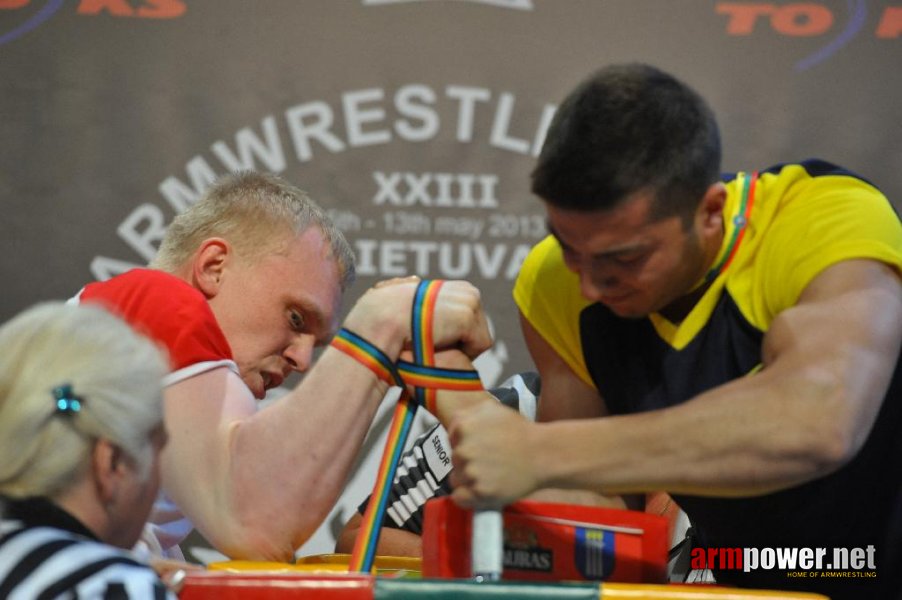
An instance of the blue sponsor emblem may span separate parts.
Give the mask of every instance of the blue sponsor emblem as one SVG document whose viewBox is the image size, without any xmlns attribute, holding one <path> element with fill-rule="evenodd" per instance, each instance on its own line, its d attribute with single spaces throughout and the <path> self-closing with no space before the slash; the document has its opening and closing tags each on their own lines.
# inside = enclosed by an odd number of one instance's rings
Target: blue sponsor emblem
<svg viewBox="0 0 902 600">
<path fill-rule="evenodd" d="M 602 580 L 609 576 L 615 567 L 615 532 L 596 529 L 577 527 L 575 533 L 575 542 L 574 546 L 576 566 L 582 576 L 589 580 Z"/>
</svg>

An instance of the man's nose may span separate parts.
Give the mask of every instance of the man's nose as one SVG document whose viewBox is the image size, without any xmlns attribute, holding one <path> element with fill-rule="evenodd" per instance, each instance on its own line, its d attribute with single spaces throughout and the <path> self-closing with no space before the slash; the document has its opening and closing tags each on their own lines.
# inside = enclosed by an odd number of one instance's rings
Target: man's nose
<svg viewBox="0 0 902 600">
<path fill-rule="evenodd" d="M 580 289 L 583 296 L 587 299 L 596 302 L 606 295 L 604 293 L 617 286 L 618 281 L 617 277 L 610 273 L 603 272 L 599 269 L 580 269 L 579 273 Z"/>
<path fill-rule="evenodd" d="M 284 350 L 283 355 L 289 366 L 289 370 L 294 370 L 300 372 L 306 372 L 310 367 L 312 363 L 315 344 L 315 336 L 306 334 L 300 334 L 294 338 L 290 344 Z"/>
</svg>

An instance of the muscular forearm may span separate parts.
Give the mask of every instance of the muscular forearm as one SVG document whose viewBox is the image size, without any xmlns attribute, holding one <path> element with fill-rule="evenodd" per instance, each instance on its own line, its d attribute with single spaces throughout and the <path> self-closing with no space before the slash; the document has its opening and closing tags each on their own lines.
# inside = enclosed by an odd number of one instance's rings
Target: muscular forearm
<svg viewBox="0 0 902 600">
<path fill-rule="evenodd" d="M 679 493 L 725 496 L 757 495 L 793 485 L 826 474 L 841 465 L 846 454 L 836 442 L 840 434 L 834 425 L 804 409 L 796 402 L 791 406 L 770 402 L 754 393 L 745 394 L 734 391 L 733 397 L 701 397 L 676 408 L 648 413 L 580 421 L 566 421 L 544 424 L 536 432 L 538 446 L 549 450 L 535 456 L 542 462 L 537 471 L 545 474 L 543 485 L 591 488 L 607 494 L 664 490 Z M 810 404 L 815 413 L 823 407 L 822 398 Z"/>
<path fill-rule="evenodd" d="M 454 447 L 452 480 L 455 498 L 464 505 L 493 506 L 507 504 L 539 488 L 590 489 L 607 496 L 660 490 L 699 495 L 736 496 L 761 494 L 813 478 L 836 467 L 835 459 L 817 439 L 819 427 L 811 423 L 803 413 L 782 407 L 779 419 L 763 419 L 758 412 L 774 405 L 757 396 L 743 397 L 751 406 L 732 405 L 733 399 L 714 394 L 699 397 L 678 407 L 639 414 L 533 424 L 489 404 L 457 417 L 451 427 L 451 440 Z"/>
<path fill-rule="evenodd" d="M 250 418 L 242 421 L 234 428 L 230 448 L 229 505 L 245 532 L 240 536 L 249 547 L 232 550 L 242 553 L 275 553 L 283 560 L 312 535 L 334 504 L 345 482 L 375 413 L 389 386 L 376 380 L 374 375 L 344 355 L 330 348 L 321 358 L 321 364 L 308 375 L 296 390 Z M 246 556 L 247 558 L 274 558 L 270 556 Z"/>
<path fill-rule="evenodd" d="M 834 266 L 812 282 L 797 304 L 774 319 L 763 343 L 763 370 L 706 392 L 681 405 L 661 411 L 575 423 L 562 423 L 540 430 L 550 452 L 543 456 L 552 479 L 574 480 L 607 491 L 644 491 L 662 489 L 688 493 L 726 495 L 753 495 L 790 486 L 830 473 L 850 460 L 863 444 L 877 415 L 897 363 L 902 332 L 902 304 L 898 277 L 879 264 L 846 263 Z M 569 461 L 554 460 L 570 446 Z"/>
<path fill-rule="evenodd" d="M 664 490 L 679 493 L 722 496 L 757 495 L 796 485 L 834 471 L 854 456 L 870 428 L 886 386 L 884 373 L 865 369 L 869 384 L 860 387 L 844 385 L 845 378 L 816 369 L 792 369 L 791 361 L 718 388 L 673 408 L 637 414 L 533 424 L 506 414 L 489 405 L 457 418 L 451 428 L 455 465 L 455 497 L 464 504 L 505 504 L 541 487 L 586 488 L 606 495 Z"/>
<path fill-rule="evenodd" d="M 234 418 L 228 430 L 228 461 L 213 478 L 213 487 L 219 496 L 217 505 L 203 513 L 217 515 L 225 511 L 229 523 L 207 538 L 232 557 L 286 559 L 310 536 L 334 504 L 388 386 L 363 364 L 334 348 L 328 348 L 296 389 L 262 411 Z M 410 300 L 416 282 L 400 280 L 369 290 L 350 313 L 344 324 L 382 351 L 389 362 L 395 361 L 409 339 Z M 459 347 L 475 356 L 491 343 L 479 302 L 478 290 L 463 282 L 447 282 L 439 293 L 433 322 L 435 346 Z M 208 529 L 217 529 L 207 518 Z"/>
</svg>

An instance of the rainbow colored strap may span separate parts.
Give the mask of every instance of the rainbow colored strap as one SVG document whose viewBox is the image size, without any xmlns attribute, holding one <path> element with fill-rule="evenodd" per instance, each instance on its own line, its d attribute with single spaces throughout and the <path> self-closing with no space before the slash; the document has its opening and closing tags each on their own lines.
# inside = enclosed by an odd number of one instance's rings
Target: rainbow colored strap
<svg viewBox="0 0 902 600">
<path fill-rule="evenodd" d="M 404 386 L 404 381 L 395 365 L 379 348 L 361 336 L 343 327 L 333 339 L 330 345 L 344 353 L 362 364 L 375 374 L 378 378 L 392 385 Z"/>
<path fill-rule="evenodd" d="M 425 408 L 432 414 L 437 414 L 436 402 L 437 398 L 436 390 L 471 391 L 480 391 L 484 389 L 477 371 L 470 370 L 446 369 L 419 365 L 404 361 L 399 361 L 397 367 L 405 383 L 425 392 L 423 402 Z"/>
<path fill-rule="evenodd" d="M 433 330 L 433 322 L 434 310 L 438 294 L 443 282 L 439 280 L 424 280 L 418 286 L 414 297 L 411 318 L 411 327 L 413 364 L 431 367 L 435 365 Z M 431 388 L 415 387 L 414 396 L 418 406 L 422 406 L 436 414 L 437 389 Z"/>
<path fill-rule="evenodd" d="M 436 389 L 445 389 L 446 384 L 450 389 L 483 390 L 477 372 L 434 368 L 433 316 L 438 293 L 443 282 L 439 280 L 422 280 L 418 286 L 414 296 L 411 327 L 414 363 L 400 362 L 396 372 L 402 386 L 401 394 L 395 409 L 374 485 L 349 562 L 349 572 L 372 572 L 376 550 L 391 488 L 395 475 L 400 456 L 405 446 L 416 411 L 421 404 L 434 412 L 437 393 Z M 405 382 L 415 386 L 413 399 L 407 389 Z"/>
<path fill-rule="evenodd" d="M 372 572 L 376 549 L 381 531 L 381 524 L 386 510 L 389 493 L 397 468 L 400 456 L 406 442 L 417 406 L 406 389 L 402 389 L 401 395 L 396 405 L 370 499 L 362 518 L 361 526 L 350 557 L 348 570 L 352 572 Z"/>
<path fill-rule="evenodd" d="M 754 203 L 755 192 L 758 179 L 758 171 L 751 174 L 739 173 L 736 178 L 742 177 L 742 188 L 739 206 L 733 219 L 733 232 L 727 247 L 722 253 L 722 259 L 712 267 L 706 275 L 704 281 L 709 282 L 717 278 L 729 265 L 735 256 L 744 236 Z"/>
</svg>

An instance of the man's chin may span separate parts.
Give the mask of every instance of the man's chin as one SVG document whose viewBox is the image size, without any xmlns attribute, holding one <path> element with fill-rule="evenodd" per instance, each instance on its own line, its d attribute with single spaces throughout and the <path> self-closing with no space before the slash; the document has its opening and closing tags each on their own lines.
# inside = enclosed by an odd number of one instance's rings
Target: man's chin
<svg viewBox="0 0 902 600">
<path fill-rule="evenodd" d="M 625 319 L 637 320 L 646 318 L 649 314 L 648 312 L 644 312 L 629 310 L 618 310 L 611 308 L 611 310 L 617 317 Z"/>
<path fill-rule="evenodd" d="M 608 302 L 602 301 L 600 302 L 618 317 L 626 319 L 639 319 L 647 317 L 651 311 L 645 310 L 645 307 L 639 306 L 635 303 L 631 303 L 612 301 Z"/>
</svg>

